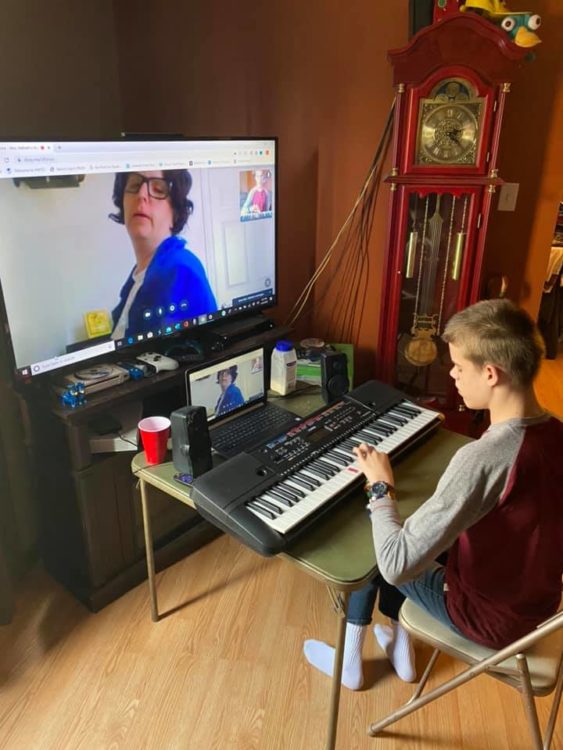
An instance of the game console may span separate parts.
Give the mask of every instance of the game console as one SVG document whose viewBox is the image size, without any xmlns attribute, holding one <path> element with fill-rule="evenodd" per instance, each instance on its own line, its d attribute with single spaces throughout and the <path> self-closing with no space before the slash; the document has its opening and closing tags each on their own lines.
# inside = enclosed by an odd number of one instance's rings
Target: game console
<svg viewBox="0 0 563 750">
<path fill-rule="evenodd" d="M 147 352 L 142 354 L 138 355 L 137 359 L 149 366 L 153 372 L 170 371 L 178 369 L 179 364 L 176 360 L 159 353 L 151 352 Z"/>
<path fill-rule="evenodd" d="M 91 454 L 122 452 L 136 452 L 141 450 L 138 438 L 138 423 L 142 417 L 143 406 L 141 402 L 134 401 L 112 406 L 110 412 L 103 412 L 92 417 L 87 424 L 90 450 Z"/>
<path fill-rule="evenodd" d="M 86 395 L 109 388 L 129 380 L 130 376 L 128 371 L 123 368 L 113 364 L 101 364 L 64 375 L 58 385 L 57 391 L 62 393 L 68 385 L 84 384 L 84 391 Z"/>
</svg>

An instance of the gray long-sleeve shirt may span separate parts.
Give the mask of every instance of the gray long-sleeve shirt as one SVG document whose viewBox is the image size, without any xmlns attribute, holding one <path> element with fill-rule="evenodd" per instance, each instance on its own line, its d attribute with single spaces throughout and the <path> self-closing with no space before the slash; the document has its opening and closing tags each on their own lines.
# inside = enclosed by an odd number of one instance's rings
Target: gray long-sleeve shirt
<svg viewBox="0 0 563 750">
<path fill-rule="evenodd" d="M 452 459 L 432 496 L 401 526 L 395 502 L 389 499 L 377 502 L 371 516 L 374 543 L 379 569 L 385 579 L 394 585 L 411 580 L 432 564 L 437 555 L 448 549 L 446 606 L 453 622 L 470 638 L 492 648 L 501 647 L 530 631 L 557 610 L 561 596 L 561 579 L 563 572 L 563 424 L 555 418 L 545 415 L 534 419 L 512 419 L 492 426 L 480 439 L 462 447 Z"/>
</svg>

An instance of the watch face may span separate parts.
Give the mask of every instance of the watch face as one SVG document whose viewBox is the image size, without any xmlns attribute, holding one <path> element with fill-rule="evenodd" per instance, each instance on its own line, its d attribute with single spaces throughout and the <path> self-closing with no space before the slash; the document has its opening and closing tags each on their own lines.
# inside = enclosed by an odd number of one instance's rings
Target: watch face
<svg viewBox="0 0 563 750">
<path fill-rule="evenodd" d="M 430 98 L 424 98 L 420 100 L 416 154 L 416 163 L 422 165 L 476 165 L 478 146 L 480 136 L 480 124 L 483 105 L 483 99 L 478 96 L 470 83 L 461 79 L 444 79 L 433 90 Z"/>
<path fill-rule="evenodd" d="M 389 486 L 386 482 L 382 481 L 378 481 L 372 485 L 371 490 L 373 497 L 378 499 L 387 495 L 389 490 Z"/>
</svg>

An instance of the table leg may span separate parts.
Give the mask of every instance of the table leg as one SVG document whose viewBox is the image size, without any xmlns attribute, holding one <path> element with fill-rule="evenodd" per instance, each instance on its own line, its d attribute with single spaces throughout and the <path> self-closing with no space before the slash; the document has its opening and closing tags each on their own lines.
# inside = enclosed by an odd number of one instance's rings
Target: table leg
<svg viewBox="0 0 563 750">
<path fill-rule="evenodd" d="M 337 726 L 341 685 L 345 638 L 347 609 L 349 596 L 349 592 L 341 592 L 338 596 L 339 606 L 337 610 L 338 619 L 336 640 L 335 647 L 335 654 L 330 703 L 328 733 L 326 746 L 327 750 L 334 750 L 336 741 Z"/>
<path fill-rule="evenodd" d="M 151 604 L 151 618 L 154 623 L 159 620 L 157 596 L 155 580 L 155 573 L 153 543 L 150 516 L 148 505 L 147 489 L 146 484 L 142 478 L 140 478 L 140 485 L 142 509 L 147 567 L 149 588 Z"/>
</svg>

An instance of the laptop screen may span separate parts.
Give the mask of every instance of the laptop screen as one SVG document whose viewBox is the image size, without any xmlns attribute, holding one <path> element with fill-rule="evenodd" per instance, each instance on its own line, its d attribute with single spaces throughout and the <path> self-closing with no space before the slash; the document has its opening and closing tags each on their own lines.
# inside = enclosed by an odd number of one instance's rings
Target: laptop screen
<svg viewBox="0 0 563 750">
<path fill-rule="evenodd" d="M 211 365 L 187 373 L 187 404 L 206 407 L 208 423 L 215 423 L 228 416 L 240 413 L 259 403 L 265 403 L 267 395 L 264 366 L 264 347 L 260 347 L 216 362 Z"/>
</svg>

